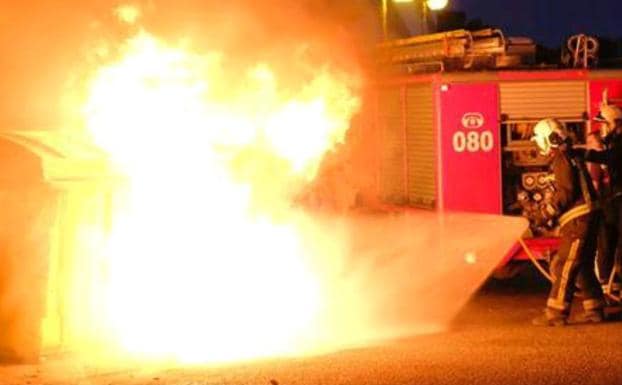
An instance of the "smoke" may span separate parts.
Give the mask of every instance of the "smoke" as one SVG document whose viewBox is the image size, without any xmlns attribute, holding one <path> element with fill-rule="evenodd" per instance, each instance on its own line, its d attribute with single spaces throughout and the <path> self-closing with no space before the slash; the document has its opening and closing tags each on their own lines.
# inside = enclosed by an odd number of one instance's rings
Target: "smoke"
<svg viewBox="0 0 622 385">
<path fill-rule="evenodd" d="M 135 2 L 141 12 L 134 13 L 118 8 L 126 3 L 107 1 L 39 1 L 29 0 L 14 6 L 0 16 L 1 82 L 0 124 L 10 129 L 74 129 L 78 123 L 86 80 L 101 64 L 116 59 L 118 43 L 134 35 L 142 28 L 171 44 L 192 47 L 192 52 L 221 52 L 225 60 L 224 84 L 238 85 L 249 64 L 268 63 L 283 83 L 278 85 L 296 92 L 317 75 L 319 69 L 328 67 L 360 87 L 365 65 L 365 53 L 378 34 L 376 9 L 367 1 L 292 0 L 216 2 L 192 0 Z M 378 339 L 442 328 L 491 270 L 508 247 L 525 228 L 521 220 L 484 216 L 422 214 L 372 218 L 302 216 L 291 220 L 305 237 L 305 246 L 325 284 L 328 301 L 321 322 L 305 346 L 307 351 L 363 343 Z M 374 139 L 357 132 L 342 146 L 327 157 L 315 182 L 300 200 L 342 212 L 361 200 L 361 191 L 373 191 L 374 174 L 370 169 Z M 142 233 L 156 246 L 163 237 Z M 248 238 L 231 242 L 230 248 L 243 247 Z M 86 246 L 76 248 L 76 255 L 88 254 Z M 149 262 L 137 267 L 154 266 L 148 253 Z M 272 274 L 264 279 L 281 282 Z M 85 207 L 77 206 L 75 212 L 86 212 Z M 267 255 L 274 244 L 260 251 Z M 164 207 L 164 211 L 179 211 L 174 207 Z M 500 235 L 494 230 L 503 227 L 506 231 Z M 291 287 L 284 286 L 282 293 L 291 292 Z M 259 270 L 247 269 L 250 277 Z M 142 331 L 147 322 L 137 325 Z"/>
<path fill-rule="evenodd" d="M 79 1 L 27 0 L 4 7 L 0 16 L 0 123 L 4 129 L 53 129 L 64 128 L 77 122 L 68 118 L 68 114 L 74 113 L 76 96 L 66 96 L 80 87 L 88 69 L 96 64 L 94 60 L 112 54 L 109 42 L 116 42 L 134 33 L 138 24 L 166 41 L 191 43 L 198 51 L 223 51 L 235 59 L 227 64 L 232 68 L 244 68 L 248 63 L 269 62 L 279 73 L 302 82 L 319 65 L 331 65 L 350 72 L 359 72 L 365 52 L 378 34 L 377 10 L 367 0 L 340 2 L 324 0 L 290 1 L 284 0 L 259 1 L 241 0 L 232 2 L 188 0 L 177 1 L 157 0 L 126 2 L 107 0 Z M 114 10 L 129 3 L 141 9 L 134 26 L 120 22 Z M 87 52 L 98 52 L 99 58 L 88 57 Z"/>
<path fill-rule="evenodd" d="M 247 68 L 249 63 L 268 62 L 291 89 L 299 89 L 321 66 L 329 66 L 345 73 L 359 74 L 364 64 L 365 52 L 378 33 L 376 10 L 366 1 L 339 2 L 324 0 L 298 1 L 204 1 L 192 0 L 168 1 L 162 0 L 126 2 L 107 0 L 65 0 L 26 0 L 5 5 L 0 13 L 0 130 L 76 130 L 80 124 L 81 103 L 86 88 L 85 81 L 99 65 L 115 58 L 117 44 L 143 28 L 172 44 L 188 45 L 198 52 L 219 51 L 228 57 L 228 75 Z M 8 354 L 34 358 L 41 343 L 37 325 L 44 311 L 44 295 L 53 239 L 62 242 L 52 226 L 54 195 L 44 187 L 17 187 L 18 178 L 8 180 L 1 201 L 8 207 L 16 207 L 14 213 L 4 215 L 0 244 L 0 256 L 4 266 L 0 289 L 1 344 Z M 64 228 L 63 239 L 71 240 L 76 229 Z M 122 6 L 136 6 L 140 11 L 133 14 Z M 40 177 L 38 165 L 32 171 L 34 180 Z M 89 211 L 81 207 L 75 209 L 76 214 Z M 7 169 L 3 175 L 13 175 L 14 169 Z M 73 240 L 75 250 L 81 249 L 77 240 Z M 10 348 L 19 348 L 21 352 L 11 352 Z"/>
<path fill-rule="evenodd" d="M 318 346 L 337 347 L 378 342 L 389 338 L 441 331 L 447 327 L 454 316 L 482 283 L 528 226 L 523 218 L 464 213 L 438 213 L 422 210 L 391 215 L 370 215 L 315 218 L 306 233 L 309 247 L 319 256 L 329 285 L 327 291 L 331 293 L 324 334 L 315 341 Z M 336 239 L 340 240 L 340 248 L 322 249 L 322 245 L 333 244 Z"/>
<path fill-rule="evenodd" d="M 364 0 L 347 1 L 313 0 L 300 1 L 278 0 L 261 1 L 241 0 L 231 2 L 190 0 L 175 1 L 159 0 L 121 1 L 115 0 L 65 1 L 61 4 L 52 0 L 26 0 L 4 8 L 0 16 L 0 126 L 6 130 L 78 130 L 82 124 L 83 104 L 88 80 L 99 66 L 118 55 L 119 43 L 132 36 L 141 28 L 172 44 L 191 46 L 194 52 L 221 52 L 225 58 L 223 65 L 228 69 L 221 75 L 228 78 L 222 84 L 237 84 L 251 65 L 266 63 L 279 75 L 279 89 L 291 88 L 293 94 L 315 77 L 320 67 L 342 73 L 353 88 L 360 89 L 364 82 L 368 53 L 380 34 L 378 9 L 375 2 Z M 344 170 L 333 166 L 336 162 L 329 159 L 324 166 L 323 174 L 303 198 L 341 209 L 352 206 L 361 190 L 371 191 L 373 180 L 349 173 L 344 184 L 340 185 L 336 180 L 343 177 Z M 350 145 L 329 156 L 340 164 L 356 161 L 352 157 L 362 157 L 365 165 L 374 149 L 368 144 L 352 149 Z M 138 9 L 129 19 L 122 18 L 119 12 Z M 326 197 L 337 189 L 338 202 Z"/>
<path fill-rule="evenodd" d="M 36 360 L 39 354 L 41 321 L 46 309 L 45 297 L 47 272 L 49 268 L 49 254 L 54 251 L 52 246 L 47 240 L 51 238 L 57 195 L 51 188 L 40 183 L 39 165 L 25 150 L 6 142 L 0 142 L 0 204 L 3 208 L 0 220 L 0 262 L 2 266 L 0 273 L 0 361 L 27 360 Z"/>
</svg>

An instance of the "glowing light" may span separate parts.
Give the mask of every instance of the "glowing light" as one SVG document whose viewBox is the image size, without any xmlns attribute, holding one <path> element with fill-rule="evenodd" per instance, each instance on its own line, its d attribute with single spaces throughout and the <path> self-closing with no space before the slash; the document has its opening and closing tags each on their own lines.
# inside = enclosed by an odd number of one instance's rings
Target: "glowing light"
<svg viewBox="0 0 622 385">
<path fill-rule="evenodd" d="M 475 264 L 477 261 L 477 255 L 473 252 L 467 252 L 465 255 L 465 262 L 468 264 Z"/>
<path fill-rule="evenodd" d="M 432 10 L 437 10 L 444 9 L 448 4 L 448 0 L 425 0 L 427 7 L 431 9 Z M 413 3 L 417 1 L 418 0 L 391 0 L 395 3 Z"/>
<path fill-rule="evenodd" d="M 448 4 L 448 0 L 426 0 L 426 3 L 428 7 L 432 10 L 440 10 L 445 8 Z"/>
<path fill-rule="evenodd" d="M 115 14 L 119 20 L 125 23 L 130 24 L 135 24 L 141 15 L 141 11 L 138 7 L 130 5 L 121 5 L 115 9 Z"/>
<path fill-rule="evenodd" d="M 279 88 L 279 78 L 267 64 L 257 64 L 232 83 L 220 53 L 200 54 L 172 47 L 144 31 L 126 42 L 121 59 L 101 68 L 93 79 L 85 109 L 86 123 L 94 141 L 106 151 L 129 178 L 128 199 L 116 209 L 106 248 L 108 276 L 101 289 L 108 338 L 140 357 L 172 358 L 184 361 L 220 361 L 305 351 L 304 342 L 316 326 L 323 304 L 322 289 L 299 226 L 290 207 L 298 188 L 314 177 L 323 154 L 342 141 L 358 102 L 348 87 L 333 74 L 322 70 L 300 87 Z"/>
</svg>

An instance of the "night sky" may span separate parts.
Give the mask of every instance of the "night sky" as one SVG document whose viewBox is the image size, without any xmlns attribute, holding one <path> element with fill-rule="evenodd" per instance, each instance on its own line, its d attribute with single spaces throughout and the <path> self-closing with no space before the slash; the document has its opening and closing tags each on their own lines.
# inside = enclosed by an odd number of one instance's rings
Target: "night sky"
<svg viewBox="0 0 622 385">
<path fill-rule="evenodd" d="M 466 12 L 468 19 L 481 18 L 484 23 L 492 26 L 499 27 L 509 36 L 527 36 L 535 39 L 537 43 L 552 47 L 558 47 L 570 36 L 578 33 L 611 38 L 622 38 L 622 0 L 450 0 L 452 9 Z"/>
</svg>

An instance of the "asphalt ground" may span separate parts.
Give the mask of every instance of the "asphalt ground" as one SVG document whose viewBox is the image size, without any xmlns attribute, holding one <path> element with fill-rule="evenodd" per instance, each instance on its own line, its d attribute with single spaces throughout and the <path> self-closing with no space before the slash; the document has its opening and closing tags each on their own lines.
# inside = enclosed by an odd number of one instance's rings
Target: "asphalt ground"
<svg viewBox="0 0 622 385">
<path fill-rule="evenodd" d="M 316 357 L 271 360 L 215 367 L 173 367 L 155 370 L 144 368 L 102 371 L 79 366 L 69 361 L 51 360 L 36 366 L 0 366 L 0 384 L 91 384 L 95 385 L 130 384 L 236 385 L 241 384 L 275 385 L 368 384 L 600 384 L 622 384 L 622 322 L 610 322 L 594 325 L 571 325 L 563 327 L 538 327 L 530 325 L 530 320 L 541 312 L 549 285 L 533 270 L 528 269 L 516 278 L 500 281 L 491 278 L 484 284 L 455 318 L 448 331 L 436 334 L 416 336 L 388 342 L 381 345 L 343 351 Z"/>
</svg>

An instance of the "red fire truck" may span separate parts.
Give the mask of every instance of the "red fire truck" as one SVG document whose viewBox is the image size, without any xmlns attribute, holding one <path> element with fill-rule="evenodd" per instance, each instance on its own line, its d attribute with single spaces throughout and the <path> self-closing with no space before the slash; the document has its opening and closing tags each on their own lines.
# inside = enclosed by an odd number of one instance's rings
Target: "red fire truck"
<svg viewBox="0 0 622 385">
<path fill-rule="evenodd" d="M 506 256 L 502 264 L 507 272 L 513 261 L 530 260 L 535 262 L 548 259 L 559 245 L 554 223 L 540 221 L 529 209 L 549 195 L 551 187 L 547 163 L 530 140 L 532 126 L 542 118 L 553 117 L 565 122 L 579 142 L 585 142 L 587 133 L 596 128 L 590 119 L 597 114 L 604 94 L 608 95 L 609 102 L 622 104 L 622 70 L 589 69 L 587 52 L 576 51 L 575 59 L 584 54 L 584 68 L 562 69 L 535 65 L 535 44 L 527 39 L 507 39 L 499 31 L 487 30 L 476 33 L 458 31 L 386 43 L 382 47 L 384 68 L 393 68 L 381 75 L 371 98 L 372 122 L 370 128 L 379 146 L 377 185 L 378 193 L 382 200 L 396 206 L 526 216 L 530 221 L 530 232 Z"/>
</svg>

